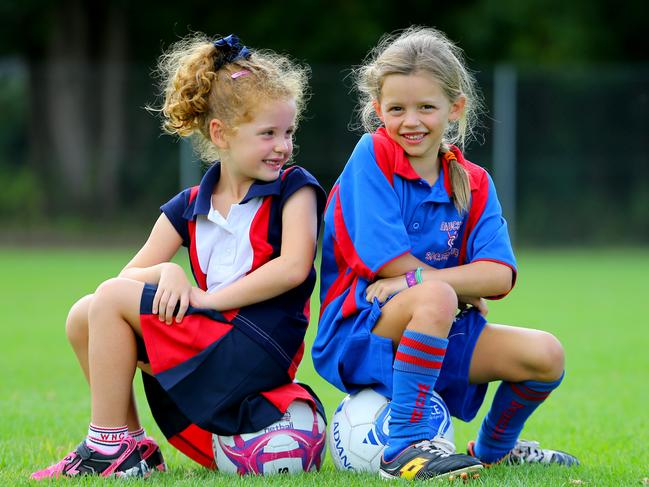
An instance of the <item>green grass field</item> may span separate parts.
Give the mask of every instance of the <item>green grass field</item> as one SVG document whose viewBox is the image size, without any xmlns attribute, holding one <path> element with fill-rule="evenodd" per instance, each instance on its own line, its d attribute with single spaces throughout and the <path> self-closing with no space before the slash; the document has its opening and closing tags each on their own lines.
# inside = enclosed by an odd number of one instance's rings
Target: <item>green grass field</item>
<svg viewBox="0 0 649 487">
<path fill-rule="evenodd" d="M 615 249 L 611 250 L 527 251 L 519 253 L 519 279 L 516 287 L 507 299 L 491 304 L 490 321 L 546 329 L 560 338 L 567 352 L 567 374 L 563 384 L 528 422 L 523 437 L 577 454 L 583 466 L 571 469 L 534 467 L 497 467 L 484 472 L 472 485 L 649 485 L 649 325 L 644 294 L 648 289 L 649 249 Z M 3 304 L 0 334 L 0 486 L 30 484 L 28 474 L 61 458 L 79 442 L 86 432 L 89 415 L 89 397 L 87 387 L 64 335 L 64 320 L 69 306 L 80 296 L 92 292 L 99 282 L 116 274 L 134 250 L 44 250 L 0 249 L 0 299 Z M 377 476 L 337 473 L 328 457 L 322 472 L 295 477 L 237 478 L 202 469 L 167 445 L 149 415 L 146 403 L 139 401 L 145 428 L 161 442 L 171 472 L 156 475 L 143 482 L 167 485 L 385 485 Z M 315 388 L 330 414 L 343 395 L 318 378 L 307 354 L 297 377 Z M 486 407 L 470 425 L 455 421 L 456 439 L 459 450 L 474 436 Z M 70 481 L 84 486 L 116 482 L 87 479 Z M 316 326 L 313 322 L 308 339 L 311 343 Z M 138 382 L 138 396 L 143 396 Z"/>
</svg>

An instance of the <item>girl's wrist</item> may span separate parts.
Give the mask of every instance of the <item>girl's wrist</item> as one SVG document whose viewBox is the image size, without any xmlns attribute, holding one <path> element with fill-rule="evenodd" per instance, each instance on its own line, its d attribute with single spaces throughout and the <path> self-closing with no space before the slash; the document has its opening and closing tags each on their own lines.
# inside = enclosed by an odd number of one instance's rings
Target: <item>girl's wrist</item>
<svg viewBox="0 0 649 487">
<path fill-rule="evenodd" d="M 421 284 L 423 281 L 422 270 L 423 272 L 423 267 L 417 267 L 418 268 L 414 271 L 415 273 L 416 284 Z"/>
<path fill-rule="evenodd" d="M 417 284 L 415 273 L 415 271 L 407 271 L 405 275 L 407 286 L 408 288 L 412 287 Z"/>
<path fill-rule="evenodd" d="M 422 283 L 423 279 L 422 275 L 423 267 L 417 267 L 414 271 L 409 271 L 405 274 L 406 282 L 409 288 L 414 286 L 414 285 Z"/>
</svg>

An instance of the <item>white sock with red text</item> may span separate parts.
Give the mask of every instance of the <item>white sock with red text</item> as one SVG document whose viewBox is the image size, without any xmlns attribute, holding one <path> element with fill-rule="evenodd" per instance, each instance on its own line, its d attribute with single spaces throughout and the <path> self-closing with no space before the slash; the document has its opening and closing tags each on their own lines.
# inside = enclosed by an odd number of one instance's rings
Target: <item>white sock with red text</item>
<svg viewBox="0 0 649 487">
<path fill-rule="evenodd" d="M 115 453 L 119 450 L 119 446 L 122 441 L 128 434 L 128 429 L 126 425 L 119 427 L 104 427 L 95 425 L 91 423 L 88 429 L 88 435 L 86 439 L 86 445 L 101 453 L 110 455 Z"/>
<path fill-rule="evenodd" d="M 145 428 L 140 427 L 139 429 L 132 431 L 128 431 L 128 435 L 134 438 L 138 442 L 142 440 L 146 437 L 146 433 L 144 429 Z"/>
</svg>

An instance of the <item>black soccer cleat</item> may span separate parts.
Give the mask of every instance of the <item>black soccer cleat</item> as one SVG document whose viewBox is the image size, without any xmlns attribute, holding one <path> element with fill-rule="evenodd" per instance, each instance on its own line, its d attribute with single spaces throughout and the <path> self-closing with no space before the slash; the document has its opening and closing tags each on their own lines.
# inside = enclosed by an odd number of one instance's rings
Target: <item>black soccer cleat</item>
<svg viewBox="0 0 649 487">
<path fill-rule="evenodd" d="M 96 475 L 104 477 L 112 476 L 125 478 L 134 477 L 147 477 L 150 472 L 146 462 L 142 459 L 136 440 L 131 437 L 126 437 L 120 444 L 119 450 L 115 454 L 105 455 L 87 446 L 85 440 L 78 446 L 76 450 L 70 453 L 58 463 L 32 474 L 31 478 L 36 480 L 87 475 Z"/>
<path fill-rule="evenodd" d="M 424 440 L 414 444 L 405 449 L 395 458 L 390 463 L 381 458 L 379 474 L 385 479 L 426 480 L 438 478 L 445 478 L 452 479 L 457 478 L 467 480 L 478 476 L 477 472 L 483 468 L 482 464 L 475 458 L 468 455 L 453 453 L 454 449 L 449 447 L 446 440 L 439 438 L 431 440 Z"/>
<path fill-rule="evenodd" d="M 141 457 L 146 463 L 151 472 L 156 471 L 166 472 L 167 468 L 162 453 L 157 443 L 150 437 L 146 437 L 139 441 L 137 445 L 140 451 Z"/>
</svg>

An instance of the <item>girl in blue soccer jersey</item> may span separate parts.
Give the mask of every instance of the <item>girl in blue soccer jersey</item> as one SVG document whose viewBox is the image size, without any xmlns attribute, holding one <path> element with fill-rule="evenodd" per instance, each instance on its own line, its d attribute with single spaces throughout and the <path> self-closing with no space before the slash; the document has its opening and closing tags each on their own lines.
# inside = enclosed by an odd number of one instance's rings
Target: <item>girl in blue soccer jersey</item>
<svg viewBox="0 0 649 487">
<path fill-rule="evenodd" d="M 465 159 L 460 149 L 472 131 L 479 102 L 473 79 L 464 64 L 460 50 L 438 30 L 414 27 L 397 35 L 385 37 L 357 73 L 362 102 L 362 119 L 366 129 L 330 194 L 325 215 L 322 264 L 321 315 L 313 352 L 314 365 L 320 374 L 339 389 L 350 393 L 369 386 L 392 399 L 388 438 L 379 473 L 386 478 L 423 479 L 461 474 L 465 478 L 484 464 L 538 462 L 571 465 L 578 461 L 566 453 L 540 448 L 537 443 L 518 440 L 525 421 L 563 379 L 564 353 L 559 341 L 547 332 L 486 323 L 484 298 L 501 298 L 512 289 L 516 276 L 516 264 L 492 180 L 485 170 Z M 439 438 L 430 439 L 437 426 L 429 422 L 432 390 L 439 392 L 454 416 L 468 422 L 477 414 L 490 381 L 502 381 L 475 442 L 470 442 L 467 455 L 453 454 L 454 448 Z"/>
<path fill-rule="evenodd" d="M 193 137 L 204 160 L 216 160 L 197 187 L 186 189 L 166 203 L 146 243 L 116 278 L 101 284 L 95 293 L 74 304 L 67 321 L 67 333 L 90 385 L 92 401 L 91 421 L 87 438 L 61 461 L 32 475 L 36 479 L 90 474 L 145 477 L 151 469 L 165 470 L 158 446 L 140 428 L 131 385 L 138 360 L 142 365 L 145 388 L 154 418 L 171 444 L 204 466 L 214 468 L 212 433 L 228 435 L 257 431 L 278 420 L 294 400 L 305 400 L 322 413 L 321 405 L 308 386 L 293 381 L 303 353 L 303 340 L 308 322 L 308 303 L 315 281 L 314 259 L 319 222 L 326 194 L 310 173 L 298 166 L 285 167 L 292 155 L 294 131 L 305 101 L 307 70 L 270 51 L 248 50 L 234 35 L 212 41 L 199 34 L 181 41 L 160 59 L 164 93 L 164 130 L 171 134 Z M 191 285 L 181 267 L 169 261 L 183 245 L 187 247 L 197 287 Z"/>
</svg>

